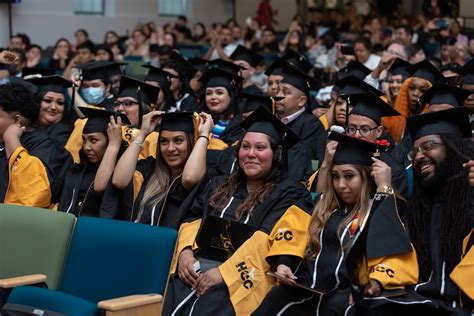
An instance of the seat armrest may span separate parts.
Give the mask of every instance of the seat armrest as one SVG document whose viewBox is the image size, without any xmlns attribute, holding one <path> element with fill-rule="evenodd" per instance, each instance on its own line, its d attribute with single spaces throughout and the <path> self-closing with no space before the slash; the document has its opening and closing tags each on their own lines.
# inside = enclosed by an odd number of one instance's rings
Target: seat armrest
<svg viewBox="0 0 474 316">
<path fill-rule="evenodd" d="M 36 274 L 32 275 L 28 275 L 5 279 L 0 279 L 0 288 L 8 289 L 9 288 L 13 288 L 19 286 L 29 285 L 46 282 L 47 278 L 47 276 L 42 274 Z"/>
<path fill-rule="evenodd" d="M 138 307 L 140 306 L 154 304 L 163 302 L 163 298 L 162 295 L 156 294 L 150 294 L 146 295 L 133 295 L 112 299 L 108 300 L 100 301 L 97 306 L 101 309 L 108 311 L 118 311 Z"/>
</svg>

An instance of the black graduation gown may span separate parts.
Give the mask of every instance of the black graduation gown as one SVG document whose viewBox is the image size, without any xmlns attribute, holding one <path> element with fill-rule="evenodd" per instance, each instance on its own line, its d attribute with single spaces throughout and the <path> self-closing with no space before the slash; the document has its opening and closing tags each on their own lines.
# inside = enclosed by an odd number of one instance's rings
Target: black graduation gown
<svg viewBox="0 0 474 316">
<path fill-rule="evenodd" d="M 411 195 L 413 184 L 413 175 L 412 162 L 408 158 L 408 154 L 412 147 L 412 141 L 409 133 L 406 133 L 400 142 L 390 151 L 385 153 L 381 156 L 381 160 L 388 164 L 391 168 L 392 178 L 392 185 L 403 197 L 407 199 Z"/>
<path fill-rule="evenodd" d="M 312 171 L 312 160 L 320 162 L 324 158 L 324 154 L 326 145 L 327 134 L 322 124 L 312 113 L 305 112 L 287 125 L 289 128 L 299 136 L 300 141 L 288 151 L 288 165 L 289 173 L 294 179 L 301 180 L 306 178 Z"/>
<path fill-rule="evenodd" d="M 432 208 L 430 223 L 430 240 L 431 274 L 427 281 L 419 281 L 417 285 L 412 286 L 405 296 L 396 298 L 389 303 L 397 303 L 395 304 L 388 304 L 387 309 L 396 311 L 395 315 L 413 315 L 417 312 L 429 315 L 471 315 L 471 311 L 468 308 L 474 309 L 474 302 L 468 298 L 454 282 L 450 277 L 451 271 L 447 270 L 441 254 L 441 229 L 443 218 L 442 212 L 443 208 L 444 200 L 442 196 L 437 196 L 432 203 Z M 474 228 L 474 196 L 471 194 L 468 214 L 469 218 L 469 226 Z M 474 239 L 472 235 L 465 252 L 466 254 L 474 244 Z M 472 280 L 466 280 L 467 286 L 472 286 Z M 464 305 L 462 308 L 461 300 Z"/>
<path fill-rule="evenodd" d="M 176 273 L 171 279 L 164 308 L 164 316 L 175 312 L 175 315 L 209 315 L 213 314 L 224 315 L 234 315 L 235 311 L 232 305 L 227 286 L 223 281 L 198 298 L 192 293 L 192 289 L 182 282 Z M 238 221 L 252 227 L 256 230 L 269 234 L 288 208 L 297 202 L 308 214 L 312 207 L 312 203 L 307 192 L 304 187 L 290 179 L 285 179 L 270 194 L 263 203 L 255 205 L 250 216 L 243 216 Z M 186 222 L 190 222 L 200 219 L 204 221 L 207 216 L 211 215 L 227 219 L 236 220 L 235 213 L 238 207 L 245 199 L 248 193 L 244 183 L 239 185 L 230 202 L 223 210 L 215 210 L 207 203 L 212 192 L 228 178 L 226 177 L 212 178 L 208 184 L 203 187 L 203 191 L 198 195 L 189 210 Z M 200 259 L 203 273 L 224 263 Z M 199 259 L 199 249 L 196 255 Z"/>
<path fill-rule="evenodd" d="M 338 208 L 334 210 L 321 232 L 321 249 L 315 257 L 306 257 L 295 270 L 296 281 L 305 286 L 319 291 L 322 295 L 315 294 L 307 290 L 289 286 L 278 286 L 273 288 L 267 296 L 260 307 L 253 315 L 355 315 L 354 306 L 349 304 L 349 296 L 351 290 L 360 286 L 357 274 L 362 257 L 377 258 L 400 254 L 411 251 L 409 240 L 398 218 L 398 212 L 392 196 L 376 195 L 373 201 L 366 225 L 362 227 L 362 219 L 359 219 L 359 227 L 352 237 L 349 231 L 351 223 L 339 230 L 340 223 L 346 218 L 346 213 Z M 275 257 L 274 270 L 282 262 Z"/>
<path fill-rule="evenodd" d="M 138 216 L 140 203 L 142 200 L 145 188 L 150 178 L 156 167 L 156 160 L 152 157 L 148 157 L 147 159 L 139 160 L 136 169 L 145 179 L 141 186 L 136 199 L 134 201 L 134 192 L 135 190 L 133 181 L 123 190 L 119 190 L 110 183 L 107 188 L 101 207 L 101 216 L 112 218 L 116 218 L 131 221 L 136 221 Z M 160 226 L 178 229 L 185 215 L 186 206 L 188 206 L 195 190 L 189 191 L 184 188 L 181 183 L 181 175 L 173 180 L 164 199 L 155 205 L 150 205 L 145 207 L 140 217 L 139 222 L 151 225 Z"/>
<path fill-rule="evenodd" d="M 102 194 L 98 193 L 93 190 L 93 183 L 98 169 L 98 165 L 91 165 L 83 156 L 80 164 L 74 164 L 74 166 L 68 170 L 63 185 L 63 190 L 59 204 L 58 210 L 63 212 L 75 214 L 77 216 L 90 216 L 99 217 L 100 215 L 99 211 L 102 199 Z"/>
<path fill-rule="evenodd" d="M 45 127 L 44 127 L 45 132 L 53 139 L 57 141 L 62 147 L 64 147 L 68 141 L 71 134 L 74 129 L 74 122 L 69 121 L 65 120 L 49 126 Z"/>
<path fill-rule="evenodd" d="M 65 173 L 72 163 L 72 158 L 68 152 L 57 142 L 53 139 L 42 129 L 33 130 L 24 132 L 20 139 L 22 146 L 27 150 L 30 155 L 38 158 L 44 166 L 46 170 L 50 186 L 51 196 L 51 202 L 56 203 L 59 199 L 61 192 L 61 188 Z M 0 164 L 1 172 L 0 187 L 0 202 L 4 202 L 5 197 L 7 193 L 9 178 L 8 165 L 8 161 L 6 156 L 4 144 L 0 144 Z"/>
<path fill-rule="evenodd" d="M 185 97 L 184 97 L 180 100 L 176 102 L 176 110 L 180 112 L 192 112 L 197 111 L 198 105 L 198 104 L 195 97 L 191 94 L 190 93 L 186 93 Z"/>
<path fill-rule="evenodd" d="M 231 145 L 235 143 L 237 141 L 241 140 L 244 134 L 244 130 L 241 126 L 242 120 L 243 122 L 242 115 L 240 114 L 233 117 L 226 128 L 222 134 L 219 138 L 220 139 L 230 146 Z"/>
</svg>

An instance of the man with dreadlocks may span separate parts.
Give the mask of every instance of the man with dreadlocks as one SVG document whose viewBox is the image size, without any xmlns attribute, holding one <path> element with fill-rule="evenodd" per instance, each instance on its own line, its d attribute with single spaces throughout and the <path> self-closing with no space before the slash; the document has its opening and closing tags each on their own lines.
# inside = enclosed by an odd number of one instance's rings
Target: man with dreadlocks
<svg viewBox="0 0 474 316">
<path fill-rule="evenodd" d="M 393 299 L 400 305 L 391 306 L 389 315 L 396 314 L 401 310 L 405 314 L 448 315 L 470 315 L 473 309 L 474 289 L 473 283 L 474 275 L 474 235 L 473 231 L 474 217 L 474 206 L 473 189 L 468 185 L 467 167 L 474 154 L 470 138 L 472 134 L 466 108 L 460 107 L 451 109 L 408 117 L 407 123 L 414 146 L 410 154 L 413 162 L 414 174 L 414 189 L 405 213 L 411 239 L 417 253 L 420 274 L 418 284 L 405 296 Z"/>
</svg>

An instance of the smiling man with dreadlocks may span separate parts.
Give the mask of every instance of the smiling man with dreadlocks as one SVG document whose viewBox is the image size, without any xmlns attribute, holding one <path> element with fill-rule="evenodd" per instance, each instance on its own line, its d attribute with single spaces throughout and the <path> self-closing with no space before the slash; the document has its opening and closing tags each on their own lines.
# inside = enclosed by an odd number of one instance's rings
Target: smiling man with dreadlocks
<svg viewBox="0 0 474 316">
<path fill-rule="evenodd" d="M 468 171 L 462 166 L 474 156 L 470 139 L 472 134 L 466 109 L 462 107 L 409 117 L 406 122 L 415 145 L 410 153 L 413 164 L 415 181 L 413 194 L 410 199 L 405 213 L 411 239 L 417 253 L 419 268 L 419 283 L 406 296 L 391 299 L 400 303 L 391 307 L 388 315 L 397 314 L 402 310 L 404 314 L 449 315 L 470 315 L 473 310 L 474 288 L 473 284 L 474 274 L 474 235 L 473 231 L 474 215 L 474 204 L 473 191 L 468 182 Z"/>
</svg>

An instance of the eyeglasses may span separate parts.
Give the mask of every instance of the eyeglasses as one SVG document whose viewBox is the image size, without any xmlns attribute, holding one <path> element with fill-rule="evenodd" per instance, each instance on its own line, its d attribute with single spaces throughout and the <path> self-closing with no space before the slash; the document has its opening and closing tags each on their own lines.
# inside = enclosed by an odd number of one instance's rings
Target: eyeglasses
<svg viewBox="0 0 474 316">
<path fill-rule="evenodd" d="M 347 127 L 346 132 L 351 135 L 355 135 L 359 130 L 359 132 L 362 137 L 366 137 L 369 136 L 372 131 L 378 128 L 378 127 L 371 128 L 368 126 L 363 126 L 359 128 L 353 125 L 349 125 L 351 126 Z"/>
<path fill-rule="evenodd" d="M 138 102 L 133 101 L 129 100 L 125 100 L 127 101 L 115 101 L 114 103 L 114 107 L 116 108 L 121 106 L 126 107 L 130 107 L 134 105 L 138 105 Z"/>
<path fill-rule="evenodd" d="M 413 161 L 417 154 L 419 152 L 425 155 L 427 153 L 434 149 L 444 145 L 445 144 L 433 141 L 427 141 L 423 143 L 418 147 L 413 147 L 411 151 L 408 154 L 408 159 L 412 161 Z"/>
</svg>

